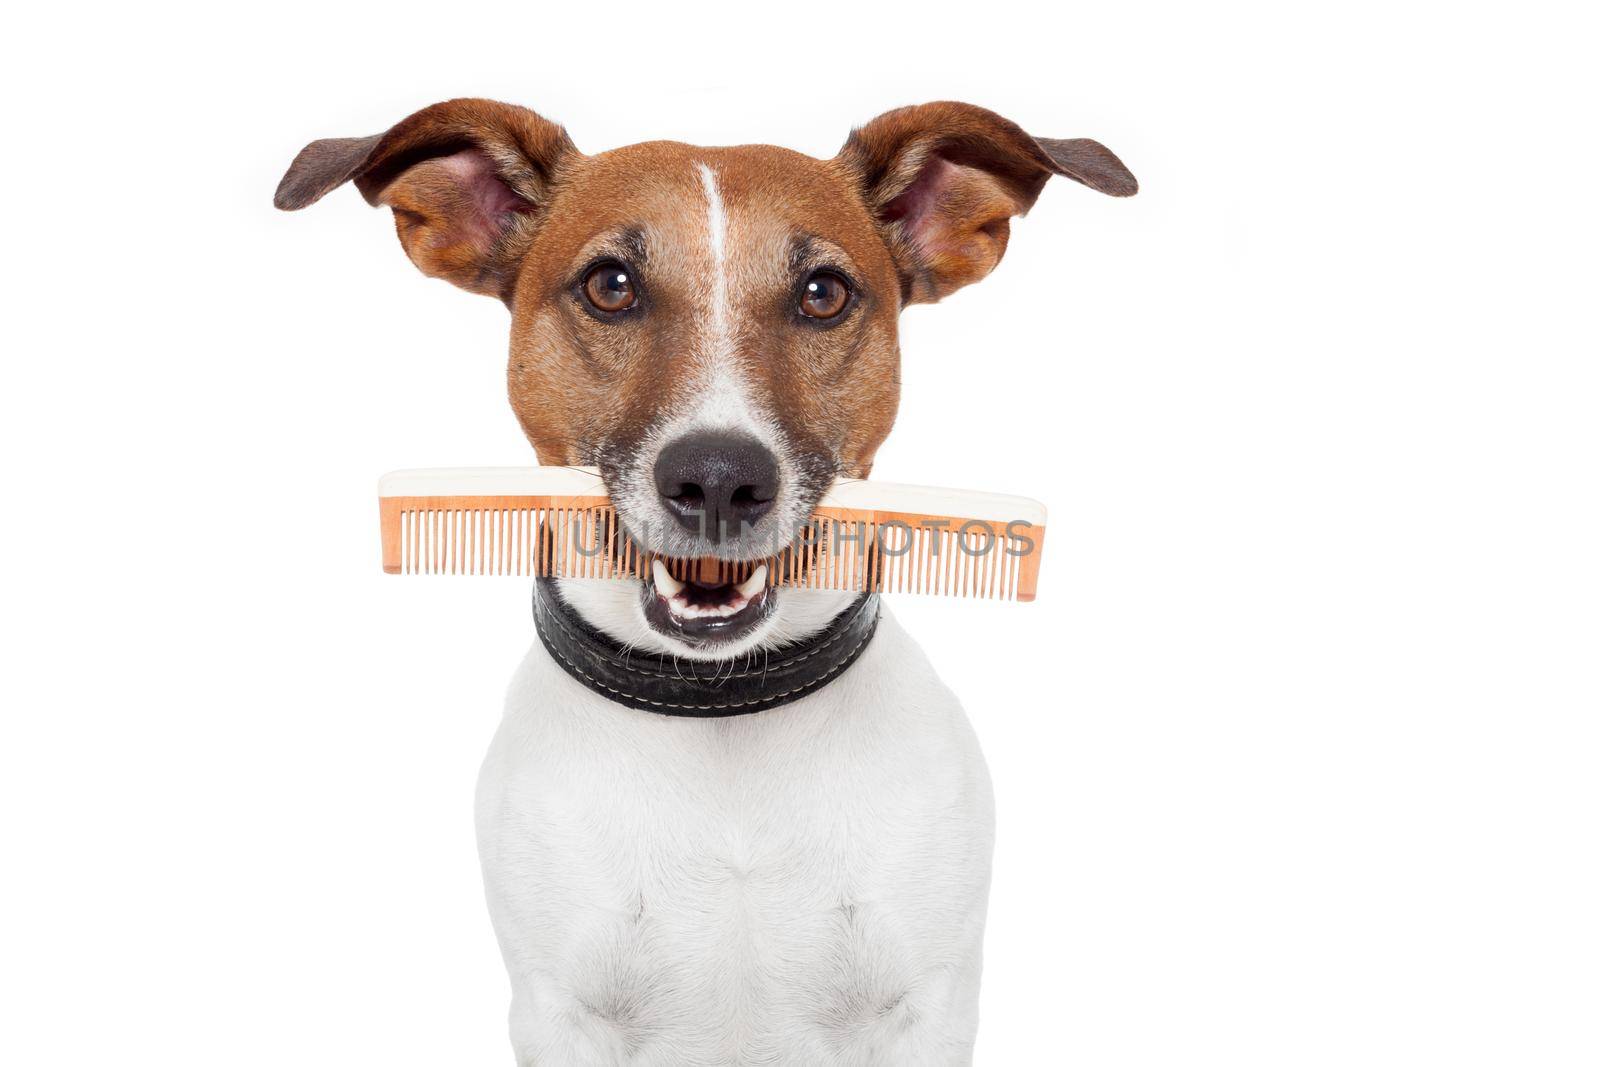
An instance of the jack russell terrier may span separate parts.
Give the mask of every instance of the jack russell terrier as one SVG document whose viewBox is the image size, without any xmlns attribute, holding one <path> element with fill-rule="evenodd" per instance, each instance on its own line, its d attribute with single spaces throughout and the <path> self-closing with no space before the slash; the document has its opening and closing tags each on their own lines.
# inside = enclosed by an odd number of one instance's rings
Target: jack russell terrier
<svg viewBox="0 0 1600 1067">
<path fill-rule="evenodd" d="M 652 580 L 539 580 L 534 600 L 538 641 L 517 671 L 477 789 L 477 826 L 489 907 L 512 983 L 511 1036 L 519 1065 L 945 1065 L 972 1061 L 993 835 L 991 782 L 970 722 L 919 648 L 872 595 L 678 582 L 658 567 Z M 429 106 L 378 136 L 313 141 L 293 161 L 274 198 L 281 209 L 302 209 L 348 180 L 373 204 L 390 206 L 404 251 L 424 273 L 503 301 L 512 314 L 508 379 L 511 404 L 542 464 L 597 466 L 628 535 L 665 556 L 753 559 L 794 538 L 835 477 L 865 478 L 895 418 L 899 389 L 897 315 L 907 303 L 932 302 L 990 273 L 1006 249 L 1010 219 L 1027 211 L 1053 174 L 1117 197 L 1136 192 L 1135 177 L 1095 140 L 1041 138 L 978 106 L 946 101 L 890 111 L 852 133 L 837 156 L 823 161 L 773 146 L 704 148 L 658 141 L 585 156 L 559 126 L 522 107 L 466 98 Z"/>
</svg>

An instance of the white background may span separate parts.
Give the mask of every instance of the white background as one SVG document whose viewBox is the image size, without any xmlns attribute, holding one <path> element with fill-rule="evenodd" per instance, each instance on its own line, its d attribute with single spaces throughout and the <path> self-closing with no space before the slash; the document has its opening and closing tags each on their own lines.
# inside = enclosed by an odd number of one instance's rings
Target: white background
<svg viewBox="0 0 1600 1067">
<path fill-rule="evenodd" d="M 983 1065 L 1587 1064 L 1600 1062 L 1599 725 L 1595 84 L 1591 34 L 1543 5 L 1235 4 L 673 6 L 388 4 L 367 9 L 282 4 L 32 8 L 9 15 L 5 63 L 4 595 L 0 1060 L 13 1065 L 507 1064 L 505 979 L 482 905 L 471 824 L 471 787 L 510 673 L 532 638 L 526 582 L 385 579 L 378 571 L 373 480 L 390 467 L 529 462 L 504 396 L 505 310 L 414 272 L 381 214 L 347 188 L 297 216 L 270 209 L 279 174 L 308 139 L 373 133 L 433 100 L 482 94 L 536 107 L 591 151 L 658 137 L 705 143 L 771 142 L 830 156 L 853 125 L 900 104 L 951 97 L 988 105 L 1040 135 L 1101 138 L 1131 165 L 1144 191 L 1124 202 L 1052 182 L 992 278 L 903 320 L 904 413 L 877 466 L 879 477 L 1032 494 L 1054 510 L 1042 595 L 1034 606 L 902 601 L 896 607 L 970 709 L 997 782 L 999 825 L 978 1060 Z"/>
</svg>

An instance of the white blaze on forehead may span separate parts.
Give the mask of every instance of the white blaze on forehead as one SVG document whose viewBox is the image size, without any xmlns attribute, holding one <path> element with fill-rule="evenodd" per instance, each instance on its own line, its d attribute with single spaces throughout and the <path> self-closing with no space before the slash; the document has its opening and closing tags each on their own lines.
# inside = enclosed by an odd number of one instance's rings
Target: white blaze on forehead
<svg viewBox="0 0 1600 1067">
<path fill-rule="evenodd" d="M 696 350 L 701 373 L 689 423 L 693 427 L 741 429 L 771 443 L 773 436 L 765 420 L 757 415 L 749 397 L 738 362 L 732 313 L 731 284 L 728 250 L 729 215 L 719 187 L 716 172 L 707 164 L 699 163 L 697 169 L 706 202 L 706 235 L 710 273 L 706 312 Z"/>
<path fill-rule="evenodd" d="M 726 260 L 727 214 L 717 183 L 715 173 L 707 164 L 698 164 L 698 169 L 708 206 L 708 228 L 710 248 L 715 270 L 715 298 L 725 316 L 727 293 Z"/>
</svg>

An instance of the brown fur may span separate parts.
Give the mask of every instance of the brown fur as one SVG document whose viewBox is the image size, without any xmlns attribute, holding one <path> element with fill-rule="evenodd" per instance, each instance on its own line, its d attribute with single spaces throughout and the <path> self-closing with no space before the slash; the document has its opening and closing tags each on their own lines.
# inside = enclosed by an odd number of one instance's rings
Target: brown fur
<svg viewBox="0 0 1600 1067">
<path fill-rule="evenodd" d="M 578 152 L 561 128 L 522 108 L 482 100 L 457 100 L 424 109 L 377 137 L 314 142 L 295 158 L 275 199 L 285 209 L 303 208 L 348 179 L 371 201 L 392 207 L 405 250 L 423 272 L 505 300 L 513 314 L 508 382 L 511 405 L 543 463 L 618 466 L 627 460 L 663 414 L 685 403 L 695 375 L 692 333 L 705 314 L 707 225 L 698 165 L 711 166 L 739 239 L 728 246 L 738 366 L 755 400 L 777 421 L 792 450 L 822 490 L 834 474 L 866 475 L 895 418 L 899 386 L 896 316 L 907 302 L 933 301 L 989 273 L 1004 255 L 1011 217 L 1027 211 L 1052 173 L 1114 195 L 1131 195 L 1137 184 L 1115 156 L 1093 141 L 1037 140 L 993 112 L 955 102 L 892 111 L 853 133 L 838 157 L 822 161 L 768 145 L 709 149 L 665 142 L 644 143 L 589 157 Z M 603 322 L 586 312 L 573 292 L 585 266 L 605 254 L 633 264 L 645 295 L 638 314 Z M 856 282 L 856 305 L 832 328 L 795 316 L 795 299 L 806 272 L 819 266 L 842 270 Z"/>
</svg>

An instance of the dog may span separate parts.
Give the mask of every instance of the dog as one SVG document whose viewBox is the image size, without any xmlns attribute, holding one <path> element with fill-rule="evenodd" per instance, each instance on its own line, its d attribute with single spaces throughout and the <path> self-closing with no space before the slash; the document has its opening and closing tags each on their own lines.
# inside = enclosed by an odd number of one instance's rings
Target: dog
<svg viewBox="0 0 1600 1067">
<path fill-rule="evenodd" d="M 516 673 L 477 787 L 477 826 L 488 904 L 512 983 L 511 1040 L 520 1065 L 969 1064 L 973 1053 L 993 834 L 991 781 L 971 725 L 920 649 L 874 596 L 678 581 L 659 567 L 646 580 L 541 580 L 534 606 L 541 636 Z M 1138 185 L 1115 154 L 1091 139 L 1044 139 L 979 106 L 945 101 L 891 111 L 853 131 L 837 156 L 823 161 L 773 146 L 704 148 L 658 141 L 585 156 L 561 127 L 522 107 L 466 98 L 428 106 L 378 136 L 313 141 L 295 157 L 274 198 L 281 209 L 303 209 L 346 181 L 392 212 L 401 245 L 421 272 L 503 301 L 512 313 L 508 383 L 511 406 L 542 464 L 597 466 L 627 535 L 660 555 L 749 561 L 793 539 L 835 477 L 865 478 L 896 416 L 899 390 L 897 316 L 906 304 L 935 301 L 991 272 L 1005 253 L 1011 219 L 1026 212 L 1053 175 L 1120 197 Z"/>
</svg>

